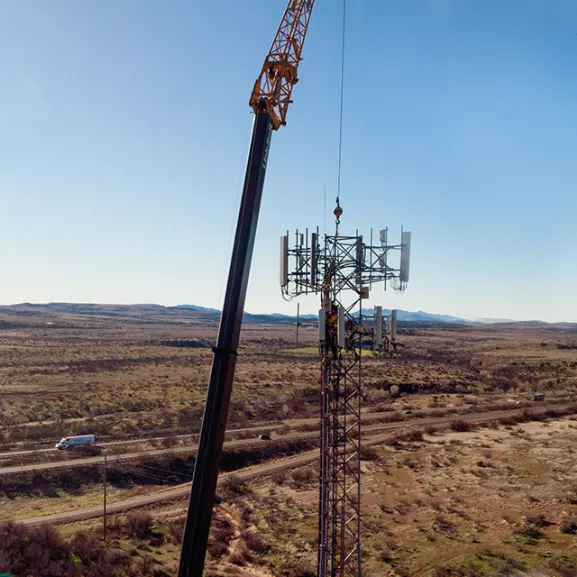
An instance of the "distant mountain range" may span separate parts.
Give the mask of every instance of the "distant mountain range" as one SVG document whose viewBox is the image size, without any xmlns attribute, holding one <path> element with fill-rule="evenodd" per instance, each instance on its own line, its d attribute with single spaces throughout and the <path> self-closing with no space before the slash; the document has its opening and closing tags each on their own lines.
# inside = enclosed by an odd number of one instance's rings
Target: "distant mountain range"
<svg viewBox="0 0 577 577">
<path fill-rule="evenodd" d="M 206 307 L 194 305 L 180 304 L 182 305 L 177 305 L 171 308 L 202 311 L 211 312 L 216 312 L 220 313 L 221 311 L 217 309 Z M 156 306 L 160 306 L 158 305 L 153 305 Z"/>
<path fill-rule="evenodd" d="M 512 323 L 519 322 L 512 319 L 498 318 L 492 318 L 482 317 L 476 319 L 476 322 L 484 324 L 506 323 Z"/>
<path fill-rule="evenodd" d="M 60 313 L 67 313 L 88 316 L 115 317 L 120 318 L 160 319 L 173 320 L 197 319 L 201 321 L 219 321 L 221 312 L 217 309 L 189 304 L 182 304 L 174 306 L 166 306 L 155 304 L 113 305 L 106 304 L 54 302 L 41 304 L 33 303 L 23 303 L 7 306 L 0 306 L 0 313 L 22 315 Z M 423 311 L 412 312 L 399 309 L 397 319 L 402 322 L 470 323 L 472 321 L 453 316 L 428 313 Z M 296 317 L 277 313 L 267 314 L 253 314 L 245 311 L 243 319 L 245 323 L 260 324 L 269 324 L 292 323 L 296 322 Z M 317 314 L 307 314 L 299 316 L 302 321 L 316 320 Z M 369 315 L 373 314 L 373 309 L 363 309 L 363 314 Z M 383 315 L 390 315 L 390 309 L 383 309 Z"/>
<path fill-rule="evenodd" d="M 397 320 L 405 322 L 428 322 L 463 323 L 470 324 L 472 321 L 454 316 L 429 313 L 422 311 L 415 312 L 398 309 L 397 312 Z M 268 316 L 280 319 L 289 319 L 294 320 L 296 317 L 286 315 L 282 315 L 277 313 L 274 313 Z M 362 315 L 374 315 L 374 310 L 372 309 L 362 309 Z M 300 316 L 301 319 L 316 319 L 318 315 L 309 314 Z M 383 315 L 387 316 L 391 314 L 391 309 L 383 308 Z"/>
<path fill-rule="evenodd" d="M 59 312 L 87 317 L 111 317 L 139 322 L 186 322 L 215 323 L 219 322 L 221 313 L 218 309 L 188 304 L 169 306 L 154 304 L 117 305 L 112 304 L 64 303 L 23 303 L 6 306 L 0 305 L 0 314 L 22 316 L 39 315 L 46 318 Z M 515 323 L 522 324 L 524 322 L 498 318 L 482 318 L 471 320 L 449 315 L 430 313 L 423 311 L 409 311 L 398 309 L 397 319 L 404 323 L 431 323 L 471 325 L 478 324 Z M 255 314 L 244 311 L 243 322 L 250 324 L 271 324 L 296 323 L 296 317 L 277 313 L 267 314 Z M 317 314 L 305 314 L 300 316 L 301 321 L 316 321 Z M 362 310 L 363 314 L 370 315 L 374 312 L 372 308 Z M 390 315 L 391 309 L 383 309 L 383 315 Z M 547 324 L 531 321 L 530 324 Z"/>
</svg>

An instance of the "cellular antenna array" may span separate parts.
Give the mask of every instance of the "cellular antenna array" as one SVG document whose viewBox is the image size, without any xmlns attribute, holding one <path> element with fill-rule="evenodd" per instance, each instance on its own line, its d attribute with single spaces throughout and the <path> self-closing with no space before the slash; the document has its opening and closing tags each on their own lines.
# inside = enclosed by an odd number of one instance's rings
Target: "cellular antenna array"
<svg viewBox="0 0 577 577">
<path fill-rule="evenodd" d="M 358 232 L 353 236 L 340 235 L 339 226 L 343 212 L 338 200 L 333 212 L 336 218 L 334 234 L 320 236 L 318 228 L 310 234 L 307 228 L 304 233 L 296 231 L 292 246 L 289 233 L 281 237 L 280 283 L 283 296 L 288 299 L 301 295 L 318 294 L 321 302 L 318 325 L 321 361 L 321 441 L 319 502 L 318 577 L 360 577 L 362 573 L 360 535 L 360 479 L 362 348 L 369 345 L 374 355 L 389 354 L 396 351 L 396 311 L 384 317 L 382 307 L 376 306 L 372 315 L 363 314 L 362 302 L 370 297 L 372 286 L 378 283 L 402 291 L 406 288 L 409 278 L 411 232 L 401 231 L 401 243 L 389 244 L 387 228 L 380 231 L 378 243 L 373 243 L 372 229 L 368 244 Z M 394 252 L 401 253 L 398 266 L 393 266 L 391 258 Z M 343 297 L 347 291 L 352 297 L 345 306 Z"/>
</svg>

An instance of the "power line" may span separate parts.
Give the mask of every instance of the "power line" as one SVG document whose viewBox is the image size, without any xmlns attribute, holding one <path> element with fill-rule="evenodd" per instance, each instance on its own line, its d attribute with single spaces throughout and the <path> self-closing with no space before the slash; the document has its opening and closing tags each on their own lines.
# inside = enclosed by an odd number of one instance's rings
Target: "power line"
<svg viewBox="0 0 577 577">
<path fill-rule="evenodd" d="M 137 467 L 142 467 L 162 472 L 185 477 L 192 478 L 192 475 L 185 473 L 177 472 L 172 470 L 148 465 L 138 464 Z"/>
<path fill-rule="evenodd" d="M 118 467 L 113 467 L 113 469 L 120 473 L 125 474 L 137 476 L 162 483 L 171 482 L 165 477 L 161 477 L 133 469 L 135 468 L 125 467 L 120 468 Z"/>
</svg>

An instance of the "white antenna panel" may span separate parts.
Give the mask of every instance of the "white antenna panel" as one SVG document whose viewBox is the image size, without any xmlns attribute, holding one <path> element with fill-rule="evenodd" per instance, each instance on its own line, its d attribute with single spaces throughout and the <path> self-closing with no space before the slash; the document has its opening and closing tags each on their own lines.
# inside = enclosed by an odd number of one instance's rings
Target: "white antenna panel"
<svg viewBox="0 0 577 577">
<path fill-rule="evenodd" d="M 337 328 L 338 346 L 342 349 L 345 345 L 345 339 L 346 335 L 345 328 L 345 311 L 344 307 L 340 306 L 338 308 L 338 323 Z"/>
<path fill-rule="evenodd" d="M 320 341 L 326 341 L 326 312 L 324 308 L 319 309 L 318 333 L 318 337 Z"/>
<path fill-rule="evenodd" d="M 289 259 L 288 248 L 288 236 L 286 235 L 280 237 L 280 283 L 281 287 L 286 287 L 288 284 L 288 263 Z"/>
<path fill-rule="evenodd" d="M 396 339 L 397 333 L 397 311 L 398 310 L 394 309 L 391 312 L 391 337 L 392 339 Z"/>
<path fill-rule="evenodd" d="M 399 280 L 400 278 L 401 283 L 407 283 L 409 279 L 410 265 L 411 236 L 411 232 L 407 231 L 403 231 L 401 241 L 400 273 Z"/>
<path fill-rule="evenodd" d="M 374 345 L 382 345 L 383 339 L 383 319 L 382 306 L 375 306 L 375 310 L 374 333 Z"/>
</svg>

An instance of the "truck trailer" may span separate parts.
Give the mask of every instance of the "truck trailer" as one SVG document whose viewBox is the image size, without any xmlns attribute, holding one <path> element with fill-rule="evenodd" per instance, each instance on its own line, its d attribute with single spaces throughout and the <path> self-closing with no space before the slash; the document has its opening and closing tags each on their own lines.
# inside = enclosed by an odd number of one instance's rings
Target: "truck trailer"
<svg viewBox="0 0 577 577">
<path fill-rule="evenodd" d="M 60 440 L 55 446 L 56 449 L 63 450 L 77 446 L 91 445 L 95 443 L 95 435 L 83 435 L 81 436 L 75 436 L 65 437 Z"/>
</svg>

